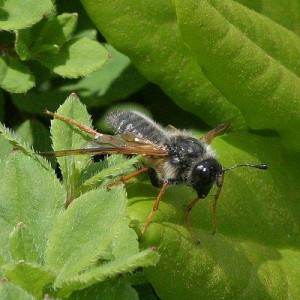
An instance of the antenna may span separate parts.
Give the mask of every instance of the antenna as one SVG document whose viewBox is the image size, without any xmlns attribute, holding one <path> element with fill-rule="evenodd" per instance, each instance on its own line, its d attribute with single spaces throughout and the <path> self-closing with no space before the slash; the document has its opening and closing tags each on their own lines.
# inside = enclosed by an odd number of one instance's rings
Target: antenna
<svg viewBox="0 0 300 300">
<path fill-rule="evenodd" d="M 251 167 L 263 170 L 269 169 L 267 168 L 269 167 L 265 164 L 241 164 L 234 166 L 224 169 L 222 169 L 222 173 L 223 172 L 234 169 L 240 167 Z"/>
</svg>

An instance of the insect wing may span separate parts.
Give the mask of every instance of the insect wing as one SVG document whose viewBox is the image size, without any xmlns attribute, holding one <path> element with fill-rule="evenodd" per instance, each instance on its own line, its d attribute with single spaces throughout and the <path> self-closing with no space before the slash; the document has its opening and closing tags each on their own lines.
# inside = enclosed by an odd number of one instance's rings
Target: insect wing
<svg viewBox="0 0 300 300">
<path fill-rule="evenodd" d="M 58 157 L 70 155 L 90 155 L 113 154 L 136 154 L 154 156 L 168 156 L 169 153 L 165 147 L 151 142 L 140 137 L 129 136 L 107 135 L 100 135 L 95 137 L 93 141 L 88 143 L 86 147 L 81 149 L 60 150 L 56 151 L 42 152 L 38 154 L 46 157 L 53 156 Z"/>
</svg>

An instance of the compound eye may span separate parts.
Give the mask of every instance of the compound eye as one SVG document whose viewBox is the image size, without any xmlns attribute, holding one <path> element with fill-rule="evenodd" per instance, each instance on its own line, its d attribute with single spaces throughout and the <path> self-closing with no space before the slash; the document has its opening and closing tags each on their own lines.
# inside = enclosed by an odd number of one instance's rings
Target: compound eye
<svg viewBox="0 0 300 300">
<path fill-rule="evenodd" d="M 198 165 L 196 169 L 198 174 L 202 177 L 205 178 L 209 178 L 211 177 L 210 174 L 211 176 L 210 172 L 211 173 L 209 168 L 206 166 L 202 164 L 201 164 L 199 165 Z"/>
<path fill-rule="evenodd" d="M 191 176 L 191 183 L 190 185 L 196 190 L 199 197 L 202 198 L 206 197 L 213 185 L 217 178 L 217 176 L 222 169 L 221 165 L 215 160 L 215 159 L 211 158 L 203 161 L 198 164 L 193 170 Z"/>
</svg>

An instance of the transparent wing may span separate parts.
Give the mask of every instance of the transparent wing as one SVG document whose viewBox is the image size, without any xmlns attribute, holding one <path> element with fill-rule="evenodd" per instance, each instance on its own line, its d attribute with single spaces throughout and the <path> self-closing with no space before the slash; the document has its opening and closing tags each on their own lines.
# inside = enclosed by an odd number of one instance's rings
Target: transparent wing
<svg viewBox="0 0 300 300">
<path fill-rule="evenodd" d="M 53 156 L 59 157 L 60 156 L 89 154 L 89 155 L 112 154 L 137 154 L 155 156 L 167 156 L 170 154 L 167 150 L 163 145 L 159 145 L 152 142 L 140 136 L 135 135 L 131 133 L 127 133 L 123 135 L 110 135 L 99 133 L 93 129 L 81 124 L 70 118 L 46 110 L 45 113 L 54 117 L 55 118 L 67 123 L 68 123 L 93 136 L 93 142 L 89 143 L 87 147 L 80 149 L 73 149 L 63 150 L 44 152 L 38 153 L 41 155 L 46 157 Z"/>
<path fill-rule="evenodd" d="M 136 154 L 154 156 L 168 156 L 169 153 L 165 147 L 160 145 L 155 144 L 147 140 L 145 140 L 140 137 L 135 137 L 132 135 L 117 136 L 111 135 L 102 135 L 94 137 L 94 141 L 88 143 L 84 148 L 80 149 L 73 149 L 53 151 L 44 152 L 40 152 L 39 154 L 46 157 L 54 156 L 57 157 L 71 155 L 82 155 L 86 154 L 89 155 L 112 154 Z"/>
</svg>

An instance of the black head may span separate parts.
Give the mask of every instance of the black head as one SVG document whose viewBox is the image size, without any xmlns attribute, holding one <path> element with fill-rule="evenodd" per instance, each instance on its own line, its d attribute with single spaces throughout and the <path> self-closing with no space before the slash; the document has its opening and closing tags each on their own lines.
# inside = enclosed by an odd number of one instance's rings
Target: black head
<svg viewBox="0 0 300 300">
<path fill-rule="evenodd" d="M 195 166 L 192 171 L 191 178 L 191 186 L 195 189 L 197 193 L 199 198 L 205 198 L 211 189 L 214 183 L 217 181 L 218 177 L 222 172 L 222 167 L 216 159 L 212 158 L 208 158 L 208 159 L 202 161 L 196 165 Z"/>
</svg>

